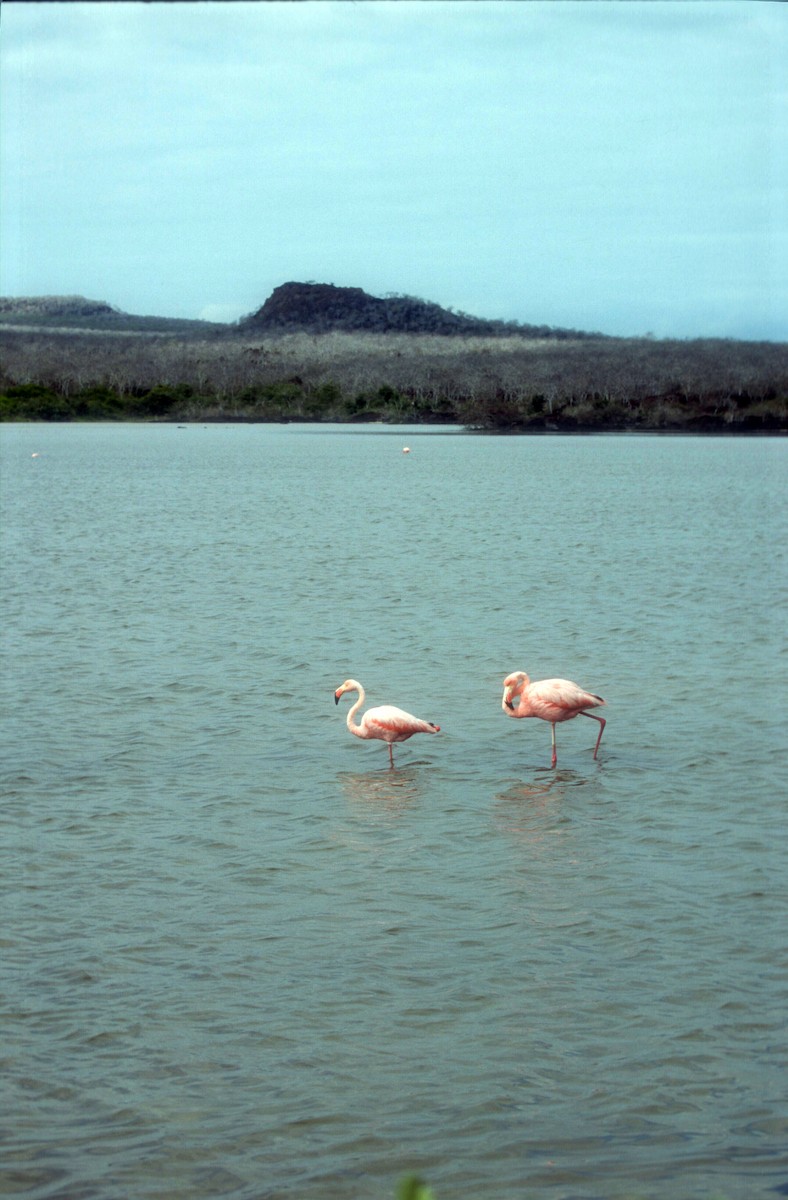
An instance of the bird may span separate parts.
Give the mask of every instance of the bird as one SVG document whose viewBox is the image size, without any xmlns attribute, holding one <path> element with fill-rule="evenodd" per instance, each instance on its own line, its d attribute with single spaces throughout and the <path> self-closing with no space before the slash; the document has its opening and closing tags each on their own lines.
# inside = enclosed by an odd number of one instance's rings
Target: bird
<svg viewBox="0 0 788 1200">
<path fill-rule="evenodd" d="M 349 678 L 333 693 L 336 705 L 344 693 L 354 691 L 358 692 L 358 698 L 348 711 L 346 724 L 350 732 L 362 739 L 379 739 L 388 743 L 390 766 L 394 766 L 393 760 L 392 743 L 406 740 L 417 733 L 440 733 L 440 726 L 421 719 L 394 706 L 387 705 L 369 709 L 362 717 L 359 724 L 354 724 L 353 719 L 358 710 L 365 703 L 365 693 L 361 683 Z"/>
<path fill-rule="evenodd" d="M 531 682 L 527 674 L 520 670 L 508 675 L 503 682 L 502 708 L 508 717 L 519 718 L 535 717 L 550 722 L 552 729 L 552 756 L 551 767 L 556 768 L 557 762 L 555 727 L 557 723 L 570 720 L 579 715 L 587 716 L 601 724 L 593 755 L 595 760 L 606 723 L 604 719 L 585 710 L 607 704 L 604 699 L 581 688 L 575 683 L 566 679 L 556 678 Z"/>
</svg>

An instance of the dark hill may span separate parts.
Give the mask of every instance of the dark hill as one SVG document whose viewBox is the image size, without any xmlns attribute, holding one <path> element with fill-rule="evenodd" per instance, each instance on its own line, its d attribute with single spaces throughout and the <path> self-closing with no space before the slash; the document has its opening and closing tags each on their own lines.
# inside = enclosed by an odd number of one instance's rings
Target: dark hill
<svg viewBox="0 0 788 1200">
<path fill-rule="evenodd" d="M 245 330 L 322 332 L 331 330 L 352 331 L 454 334 L 481 331 L 485 323 L 460 316 L 433 304 L 409 297 L 394 297 L 378 298 L 357 287 L 341 287 L 329 284 L 288 282 L 276 288 L 260 309 L 243 320 L 239 325 Z"/>
<path fill-rule="evenodd" d="M 409 296 L 374 297 L 358 287 L 341 287 L 329 284 L 289 282 L 276 288 L 260 309 L 241 320 L 237 326 L 242 333 L 303 331 L 317 333 L 328 331 L 431 334 L 455 336 L 518 334 L 543 337 L 569 337 L 590 336 L 571 331 L 477 318 L 445 309 L 436 304 Z"/>
<path fill-rule="evenodd" d="M 261 308 L 232 324 L 193 319 L 146 316 L 127 313 L 105 302 L 77 295 L 59 296 L 0 297 L 0 329 L 45 330 L 67 334 L 84 332 L 162 335 L 192 339 L 210 339 L 291 332 L 323 333 L 332 331 L 493 337 L 510 336 L 545 339 L 600 339 L 602 334 L 508 321 L 484 319 L 443 308 L 436 304 L 407 295 L 372 296 L 359 287 L 341 287 L 330 284 L 289 282 L 276 287 Z"/>
</svg>

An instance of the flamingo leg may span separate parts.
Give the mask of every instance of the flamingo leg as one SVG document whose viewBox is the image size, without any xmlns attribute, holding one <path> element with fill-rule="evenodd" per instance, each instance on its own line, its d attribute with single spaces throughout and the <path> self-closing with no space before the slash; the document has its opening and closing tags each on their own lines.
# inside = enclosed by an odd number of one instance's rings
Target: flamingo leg
<svg viewBox="0 0 788 1200">
<path fill-rule="evenodd" d="M 390 767 L 393 768 L 394 766 L 393 761 L 393 757 L 392 744 L 388 742 L 388 747 L 390 762 Z"/>
<path fill-rule="evenodd" d="M 600 728 L 593 755 L 593 757 L 596 761 L 598 750 L 606 723 L 605 719 L 584 711 L 579 714 L 580 715 L 586 716 L 600 723 Z"/>
<path fill-rule="evenodd" d="M 552 756 L 551 767 L 555 768 L 557 764 L 556 736 L 555 729 L 555 723 L 551 721 L 552 741 L 551 740 L 552 748 Z"/>
</svg>

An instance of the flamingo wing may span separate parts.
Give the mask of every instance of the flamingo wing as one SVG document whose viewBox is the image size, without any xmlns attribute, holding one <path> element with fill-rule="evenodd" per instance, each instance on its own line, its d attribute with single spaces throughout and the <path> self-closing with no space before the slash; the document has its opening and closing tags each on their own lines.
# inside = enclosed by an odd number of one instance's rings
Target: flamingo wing
<svg viewBox="0 0 788 1200">
<path fill-rule="evenodd" d="M 403 741 L 418 732 L 433 733 L 438 731 L 438 727 L 396 707 L 387 705 L 369 709 L 362 718 L 361 725 L 367 732 L 367 736 L 379 738 L 388 742 Z"/>
<path fill-rule="evenodd" d="M 550 708 L 562 714 L 565 719 L 586 709 L 606 704 L 602 698 L 586 691 L 573 682 L 565 679 L 556 678 L 539 681 L 532 684 L 528 690 L 529 698 L 534 706 Z M 558 715 L 546 717 L 551 720 L 562 719 Z"/>
</svg>

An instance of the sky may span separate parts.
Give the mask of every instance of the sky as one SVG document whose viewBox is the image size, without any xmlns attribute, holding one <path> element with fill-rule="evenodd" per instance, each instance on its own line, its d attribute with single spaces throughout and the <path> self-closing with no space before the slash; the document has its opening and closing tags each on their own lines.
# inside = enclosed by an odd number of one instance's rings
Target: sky
<svg viewBox="0 0 788 1200">
<path fill-rule="evenodd" d="M 478 316 L 630 336 L 788 338 L 788 5 L 762 0 L 626 0 L 361 0 L 33 3 L 4 0 L 0 13 L 0 293 L 6 296 L 79 294 L 139 314 L 231 321 L 256 309 L 281 282 L 313 281 L 417 297 Z"/>
</svg>

